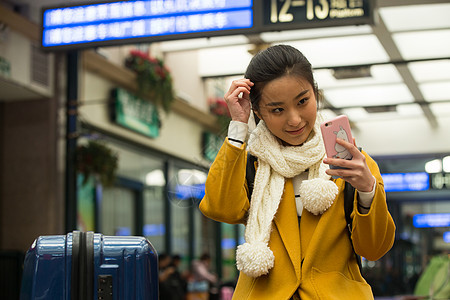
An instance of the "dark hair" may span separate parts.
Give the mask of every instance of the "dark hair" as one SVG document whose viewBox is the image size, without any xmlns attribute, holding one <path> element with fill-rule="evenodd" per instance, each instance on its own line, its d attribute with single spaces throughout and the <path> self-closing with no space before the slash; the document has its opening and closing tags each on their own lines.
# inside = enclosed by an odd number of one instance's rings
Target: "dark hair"
<svg viewBox="0 0 450 300">
<path fill-rule="evenodd" d="M 263 89 L 268 82 L 286 75 L 292 75 L 300 77 L 308 81 L 313 88 L 317 101 L 319 100 L 319 92 L 313 76 L 312 67 L 310 63 L 304 55 L 297 49 L 288 45 L 275 45 L 277 46 L 272 46 L 256 54 L 250 62 L 245 73 L 245 77 L 251 80 L 254 84 L 250 92 L 250 99 L 254 110 L 259 110 L 258 106 Z"/>
</svg>

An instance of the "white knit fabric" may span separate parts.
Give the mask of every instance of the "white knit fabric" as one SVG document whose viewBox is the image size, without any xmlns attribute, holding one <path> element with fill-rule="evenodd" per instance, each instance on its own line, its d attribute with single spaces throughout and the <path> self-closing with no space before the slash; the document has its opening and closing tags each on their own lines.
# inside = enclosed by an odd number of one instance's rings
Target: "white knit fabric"
<svg viewBox="0 0 450 300">
<path fill-rule="evenodd" d="M 264 122 L 260 121 L 255 130 L 251 133 L 248 144 L 248 151 L 258 158 L 258 167 L 256 172 L 248 219 L 246 224 L 245 237 L 246 243 L 238 246 L 236 255 L 237 267 L 240 271 L 251 277 L 257 277 L 268 273 L 274 265 L 274 256 L 268 245 L 271 230 L 272 222 L 278 208 L 284 190 L 285 178 L 292 178 L 309 169 L 308 179 L 302 182 L 299 193 L 302 201 L 303 207 L 315 215 L 321 214 L 331 206 L 338 192 L 338 188 L 325 172 L 328 166 L 322 163 L 325 153 L 320 128 L 320 116 L 318 115 L 312 134 L 302 146 L 283 146 L 268 129 Z"/>
</svg>

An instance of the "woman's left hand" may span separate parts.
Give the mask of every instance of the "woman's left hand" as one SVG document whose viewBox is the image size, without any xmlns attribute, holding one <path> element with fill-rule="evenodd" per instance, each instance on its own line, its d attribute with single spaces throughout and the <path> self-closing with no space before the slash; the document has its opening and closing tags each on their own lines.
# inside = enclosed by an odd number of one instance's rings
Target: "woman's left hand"
<svg viewBox="0 0 450 300">
<path fill-rule="evenodd" d="M 350 160 L 335 158 L 325 158 L 324 163 L 335 166 L 344 168 L 346 169 L 330 169 L 325 172 L 331 176 L 336 176 L 340 177 L 352 185 L 356 190 L 363 192 L 371 192 L 373 188 L 375 179 L 371 173 L 369 168 L 366 162 L 366 158 L 358 149 L 355 144 L 355 140 L 353 140 L 353 144 L 345 141 L 341 139 L 336 139 L 336 142 L 346 148 L 350 153 L 354 157 Z"/>
</svg>

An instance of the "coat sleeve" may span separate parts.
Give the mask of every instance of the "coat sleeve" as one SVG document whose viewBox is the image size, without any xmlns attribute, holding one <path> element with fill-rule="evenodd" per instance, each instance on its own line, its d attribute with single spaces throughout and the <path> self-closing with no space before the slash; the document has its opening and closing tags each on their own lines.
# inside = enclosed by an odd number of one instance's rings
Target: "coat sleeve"
<svg viewBox="0 0 450 300">
<path fill-rule="evenodd" d="M 202 213 L 206 216 L 217 221 L 233 224 L 244 223 L 250 204 L 247 196 L 247 187 L 245 177 L 245 169 L 247 158 L 247 154 L 244 149 L 245 145 L 240 148 L 233 146 L 226 139 L 214 161 L 210 168 L 207 178 L 205 188 L 205 195 L 201 202 L 199 207 Z"/>
<path fill-rule="evenodd" d="M 356 253 L 372 261 L 376 261 L 388 252 L 394 243 L 395 235 L 395 224 L 388 210 L 386 199 L 386 194 L 384 188 L 384 184 L 377 164 L 371 157 L 364 153 L 366 157 L 366 161 L 372 173 L 376 180 L 375 194 L 369 212 L 366 214 L 359 213 L 357 207 L 357 198 L 355 197 L 353 216 L 353 224 L 352 237 L 354 248 Z"/>
</svg>

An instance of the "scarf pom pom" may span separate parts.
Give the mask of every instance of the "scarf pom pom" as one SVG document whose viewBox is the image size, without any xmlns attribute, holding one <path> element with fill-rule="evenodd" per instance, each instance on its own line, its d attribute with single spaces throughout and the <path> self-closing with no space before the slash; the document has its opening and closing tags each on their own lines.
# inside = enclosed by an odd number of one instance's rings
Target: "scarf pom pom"
<svg viewBox="0 0 450 300">
<path fill-rule="evenodd" d="M 300 188 L 300 193 L 303 206 L 306 209 L 310 212 L 315 215 L 321 214 L 327 210 L 333 203 L 335 198 L 338 193 L 338 188 L 334 182 L 330 180 L 326 180 L 321 178 L 314 178 L 316 179 L 307 180 L 303 181 Z"/>
<path fill-rule="evenodd" d="M 274 266 L 274 255 L 266 243 L 258 241 L 251 244 L 249 243 L 245 243 L 237 247 L 236 259 L 237 269 L 242 272 L 251 277 L 255 278 L 268 273 L 270 269 Z"/>
</svg>

